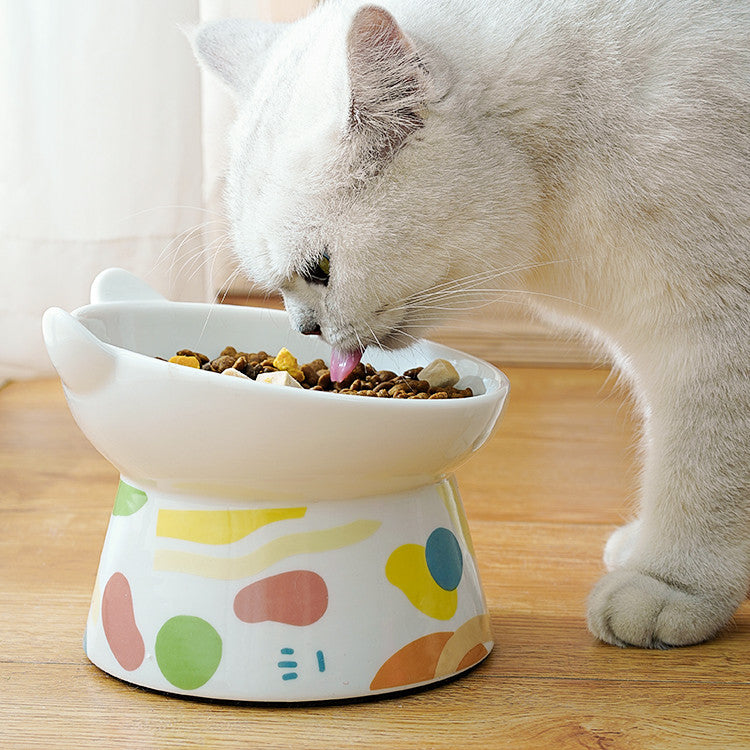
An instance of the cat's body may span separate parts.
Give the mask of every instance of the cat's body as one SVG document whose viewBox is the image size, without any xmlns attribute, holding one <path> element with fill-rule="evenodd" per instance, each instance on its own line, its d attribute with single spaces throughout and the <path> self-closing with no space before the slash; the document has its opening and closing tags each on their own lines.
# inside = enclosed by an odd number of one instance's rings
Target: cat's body
<svg viewBox="0 0 750 750">
<path fill-rule="evenodd" d="M 612 571 L 596 585 L 589 603 L 589 626 L 597 636 L 612 643 L 657 647 L 699 642 L 717 633 L 747 594 L 750 571 L 750 8 L 744 0 L 719 3 L 697 0 L 508 2 L 385 0 L 386 12 L 351 1 L 326 3 L 296 25 L 255 29 L 236 22 L 205 27 L 197 36 L 198 55 L 236 89 L 239 115 L 233 134 L 227 197 L 236 251 L 247 273 L 260 283 L 283 292 L 292 319 L 302 331 L 320 330 L 339 353 L 356 352 L 365 344 L 399 345 L 455 311 L 498 294 L 516 300 L 522 293 L 540 314 L 606 348 L 632 385 L 644 418 L 644 462 L 640 519 L 612 536 L 605 557 Z M 330 260 L 330 274 L 316 266 L 324 253 Z"/>
</svg>

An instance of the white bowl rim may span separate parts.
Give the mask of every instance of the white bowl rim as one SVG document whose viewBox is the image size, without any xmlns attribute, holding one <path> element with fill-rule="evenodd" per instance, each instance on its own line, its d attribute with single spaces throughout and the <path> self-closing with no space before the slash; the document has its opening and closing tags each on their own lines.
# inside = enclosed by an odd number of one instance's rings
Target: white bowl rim
<svg viewBox="0 0 750 750">
<path fill-rule="evenodd" d="M 396 409 L 405 408 L 426 408 L 453 409 L 470 406 L 481 407 L 484 403 L 507 395 L 510 389 L 510 382 L 506 374 L 492 364 L 478 357 L 440 343 L 421 337 L 404 349 L 423 344 L 435 350 L 444 358 L 472 362 L 484 372 L 478 376 L 485 385 L 485 391 L 467 398 L 445 399 L 401 399 L 368 397 L 291 387 L 279 388 L 287 398 L 303 398 L 332 399 L 336 402 L 352 401 L 367 409 L 376 408 Z M 71 312 L 72 317 L 88 328 L 85 321 L 95 319 L 98 311 L 108 310 L 113 313 L 115 308 L 140 308 L 147 307 L 183 310 L 209 309 L 224 312 L 231 310 L 230 315 L 271 316 L 277 323 L 289 320 L 286 311 L 270 308 L 212 303 L 174 301 L 162 298 L 146 300 L 122 300 L 91 303 L 77 308 Z M 201 382 L 204 377 L 218 374 L 168 362 L 127 347 L 105 341 L 91 330 L 101 346 L 110 351 L 115 356 L 144 364 L 151 363 L 158 368 L 165 365 L 182 368 L 184 377 L 198 377 Z M 222 379 L 225 387 L 239 389 L 248 388 L 266 388 L 266 385 L 252 380 L 247 384 L 243 379 L 226 377 Z M 487 383 L 493 383 L 496 387 L 487 389 Z M 366 362 L 367 348 L 363 357 Z"/>
</svg>

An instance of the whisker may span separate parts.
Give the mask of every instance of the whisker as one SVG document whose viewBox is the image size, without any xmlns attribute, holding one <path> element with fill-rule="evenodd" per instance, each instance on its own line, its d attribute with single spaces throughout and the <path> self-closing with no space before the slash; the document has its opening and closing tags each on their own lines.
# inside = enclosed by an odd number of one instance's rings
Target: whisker
<svg viewBox="0 0 750 750">
<path fill-rule="evenodd" d="M 473 290 L 458 290 L 441 298 L 442 304 L 437 304 L 421 302 L 414 304 L 397 306 L 389 309 L 395 311 L 403 309 L 415 310 L 421 308 L 428 310 L 438 310 L 450 312 L 459 312 L 477 309 L 491 305 L 502 300 L 502 295 L 518 295 L 547 298 L 568 303 L 584 309 L 594 309 L 590 305 L 562 296 L 541 292 L 520 289 L 502 288 L 495 289 Z M 455 304 L 450 303 L 455 299 Z M 492 295 L 488 299 L 486 295 Z"/>
<path fill-rule="evenodd" d="M 572 259 L 561 259 L 552 261 L 520 265 L 502 270 L 490 269 L 466 276 L 461 278 L 440 283 L 428 289 L 410 296 L 405 299 L 401 305 L 390 308 L 395 310 L 405 307 L 409 307 L 418 302 L 426 302 L 434 298 L 441 298 L 449 294 L 462 291 L 468 291 L 476 293 L 484 292 L 491 293 L 499 290 L 478 288 L 477 285 L 502 277 L 558 263 L 572 262 Z"/>
</svg>

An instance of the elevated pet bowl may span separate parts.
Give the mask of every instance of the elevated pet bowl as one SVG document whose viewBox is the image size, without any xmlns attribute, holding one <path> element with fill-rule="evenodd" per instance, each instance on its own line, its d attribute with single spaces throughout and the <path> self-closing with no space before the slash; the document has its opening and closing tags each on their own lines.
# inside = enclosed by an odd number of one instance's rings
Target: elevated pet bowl
<svg viewBox="0 0 750 750">
<path fill-rule="evenodd" d="M 214 357 L 228 344 L 245 351 L 290 349 L 301 362 L 330 358 L 330 348 L 320 339 L 292 332 L 284 312 L 241 307 L 171 302 L 122 269 L 109 269 L 93 281 L 90 304 L 69 314 L 55 307 L 44 313 L 43 334 L 75 420 L 92 443 L 122 474 L 102 554 L 86 630 L 85 651 L 93 663 L 118 678 L 161 691 L 223 699 L 265 701 L 296 701 L 348 698 L 404 689 L 447 678 L 480 662 L 493 646 L 487 611 L 461 501 L 452 472 L 488 439 L 501 414 L 509 388 L 505 375 L 483 361 L 425 340 L 397 352 L 367 351 L 364 359 L 378 368 L 400 372 L 439 357 L 450 360 L 478 396 L 451 400 L 390 400 L 315 392 L 226 377 L 155 359 L 188 347 Z"/>
</svg>

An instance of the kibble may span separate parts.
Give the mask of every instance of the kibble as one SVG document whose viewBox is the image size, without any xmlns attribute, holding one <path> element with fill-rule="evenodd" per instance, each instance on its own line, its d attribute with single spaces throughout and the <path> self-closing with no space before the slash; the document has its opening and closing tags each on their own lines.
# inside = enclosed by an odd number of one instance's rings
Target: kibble
<svg viewBox="0 0 750 750">
<path fill-rule="evenodd" d="M 416 374 L 416 377 L 421 381 L 427 382 L 430 387 L 451 387 L 456 385 L 460 378 L 459 374 L 451 363 L 444 359 L 437 358 Z"/>
<path fill-rule="evenodd" d="M 261 373 L 256 377 L 256 381 L 272 385 L 289 386 L 300 388 L 302 387 L 298 381 L 286 370 L 278 370 L 273 372 Z"/>
<path fill-rule="evenodd" d="M 223 370 L 221 374 L 225 376 L 231 376 L 243 379 L 251 379 L 245 373 L 237 369 L 231 367 Z"/>
<path fill-rule="evenodd" d="M 241 352 L 230 346 L 222 350 L 213 360 L 204 354 L 187 349 L 180 350 L 167 361 L 242 379 L 251 379 L 266 383 L 348 395 L 381 398 L 439 400 L 470 397 L 474 395 L 471 388 L 459 389 L 455 387 L 460 376 L 451 363 L 441 359 L 435 360 L 424 368 L 417 367 L 406 370 L 401 376 L 390 370 L 377 370 L 370 364 L 359 363 L 342 382 L 331 382 L 329 368 L 323 359 L 317 359 L 300 365 L 292 353 L 284 347 L 274 357 L 264 351 L 251 353 Z"/>
<path fill-rule="evenodd" d="M 177 364 L 194 368 L 200 368 L 200 363 L 198 358 L 194 356 L 190 355 L 184 355 L 178 354 L 167 360 L 171 363 Z"/>
</svg>

